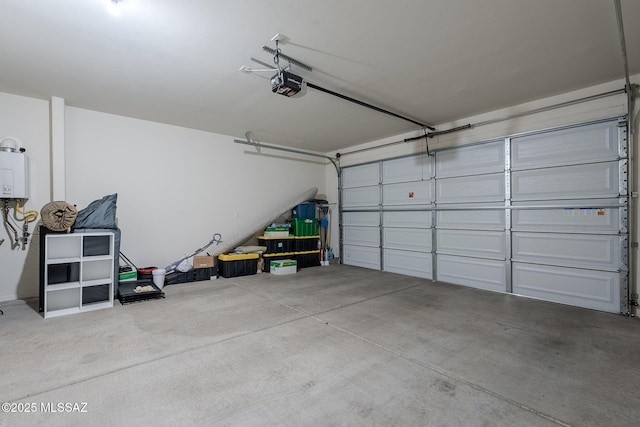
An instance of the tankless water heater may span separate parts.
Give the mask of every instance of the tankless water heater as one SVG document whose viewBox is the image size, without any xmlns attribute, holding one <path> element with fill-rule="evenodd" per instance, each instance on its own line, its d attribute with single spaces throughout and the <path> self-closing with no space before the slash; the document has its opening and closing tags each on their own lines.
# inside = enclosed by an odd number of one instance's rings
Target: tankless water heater
<svg viewBox="0 0 640 427">
<path fill-rule="evenodd" d="M 24 152 L 18 151 L 4 151 L 0 150 L 0 199 L 29 199 L 28 191 L 29 187 L 28 178 L 28 158 Z"/>
</svg>

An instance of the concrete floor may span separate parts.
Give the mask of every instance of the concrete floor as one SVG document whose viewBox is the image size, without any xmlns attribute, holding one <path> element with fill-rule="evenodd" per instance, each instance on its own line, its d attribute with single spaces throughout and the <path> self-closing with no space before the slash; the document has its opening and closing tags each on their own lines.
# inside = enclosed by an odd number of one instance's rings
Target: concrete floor
<svg viewBox="0 0 640 427">
<path fill-rule="evenodd" d="M 67 425 L 100 426 L 130 425 L 313 426 L 355 425 L 406 426 L 428 425 L 447 426 L 543 426 L 547 425 L 598 426 L 639 425 L 640 419 L 640 323 L 637 319 L 346 266 L 306 268 L 291 276 L 260 275 L 168 286 L 165 299 L 121 306 L 117 301 L 114 308 L 44 320 L 37 312 L 37 301 L 4 303 L 0 322 L 0 402 L 22 403 L 12 409 L 31 409 L 32 413 L 0 413 L 0 426 Z M 59 412 L 43 413 L 49 407 Z"/>
</svg>

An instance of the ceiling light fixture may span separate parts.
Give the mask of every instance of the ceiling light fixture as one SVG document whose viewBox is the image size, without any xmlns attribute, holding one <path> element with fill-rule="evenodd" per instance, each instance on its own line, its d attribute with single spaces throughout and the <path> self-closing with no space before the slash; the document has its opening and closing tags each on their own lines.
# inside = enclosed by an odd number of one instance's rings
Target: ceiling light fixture
<svg viewBox="0 0 640 427">
<path fill-rule="evenodd" d="M 120 0 L 107 0 L 107 8 L 108 12 L 114 16 L 119 16 L 121 12 L 119 4 Z"/>
</svg>

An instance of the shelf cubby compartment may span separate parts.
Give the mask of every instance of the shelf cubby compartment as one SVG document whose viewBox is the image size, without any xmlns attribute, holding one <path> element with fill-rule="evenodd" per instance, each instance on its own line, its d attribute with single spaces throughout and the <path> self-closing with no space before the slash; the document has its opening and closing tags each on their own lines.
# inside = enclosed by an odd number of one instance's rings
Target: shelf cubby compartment
<svg viewBox="0 0 640 427">
<path fill-rule="evenodd" d="M 47 263 L 60 262 L 69 262 L 67 260 L 79 260 L 81 256 L 81 250 L 80 241 L 77 239 L 67 238 L 68 234 L 47 235 Z"/>
<path fill-rule="evenodd" d="M 92 259 L 85 259 L 82 265 L 82 281 L 85 286 L 86 282 L 90 283 L 96 280 L 103 280 L 111 281 L 113 274 L 113 266 L 111 258 L 103 259 L 105 258 L 97 259 L 90 258 Z"/>
<path fill-rule="evenodd" d="M 102 304 L 112 304 L 111 289 L 109 283 L 105 283 L 107 284 L 102 284 L 89 286 L 85 285 L 82 289 L 82 304 L 83 310 L 90 306 L 96 307 Z"/>
<path fill-rule="evenodd" d="M 50 289 L 50 285 L 55 285 L 73 282 L 77 283 L 80 279 L 80 261 L 75 262 L 69 262 L 49 264 L 46 266 L 47 276 L 47 289 Z"/>
<path fill-rule="evenodd" d="M 79 312 L 80 310 L 80 294 L 81 290 L 79 286 L 74 288 L 55 290 L 49 290 L 46 295 L 46 306 L 45 317 L 51 317 Z"/>
<path fill-rule="evenodd" d="M 84 236 L 82 246 L 82 256 L 85 257 L 100 257 L 100 256 L 109 258 L 112 254 L 111 253 L 111 246 L 113 237 L 109 235 L 93 235 L 89 234 Z"/>
</svg>

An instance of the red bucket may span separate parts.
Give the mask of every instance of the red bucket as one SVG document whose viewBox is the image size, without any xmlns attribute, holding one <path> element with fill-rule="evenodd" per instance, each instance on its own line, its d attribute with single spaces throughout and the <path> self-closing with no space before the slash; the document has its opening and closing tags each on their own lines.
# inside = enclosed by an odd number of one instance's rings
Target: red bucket
<svg viewBox="0 0 640 427">
<path fill-rule="evenodd" d="M 152 266 L 150 267 L 138 268 L 137 270 L 138 280 L 141 280 L 152 279 L 152 271 L 158 268 L 159 267 Z"/>
</svg>

